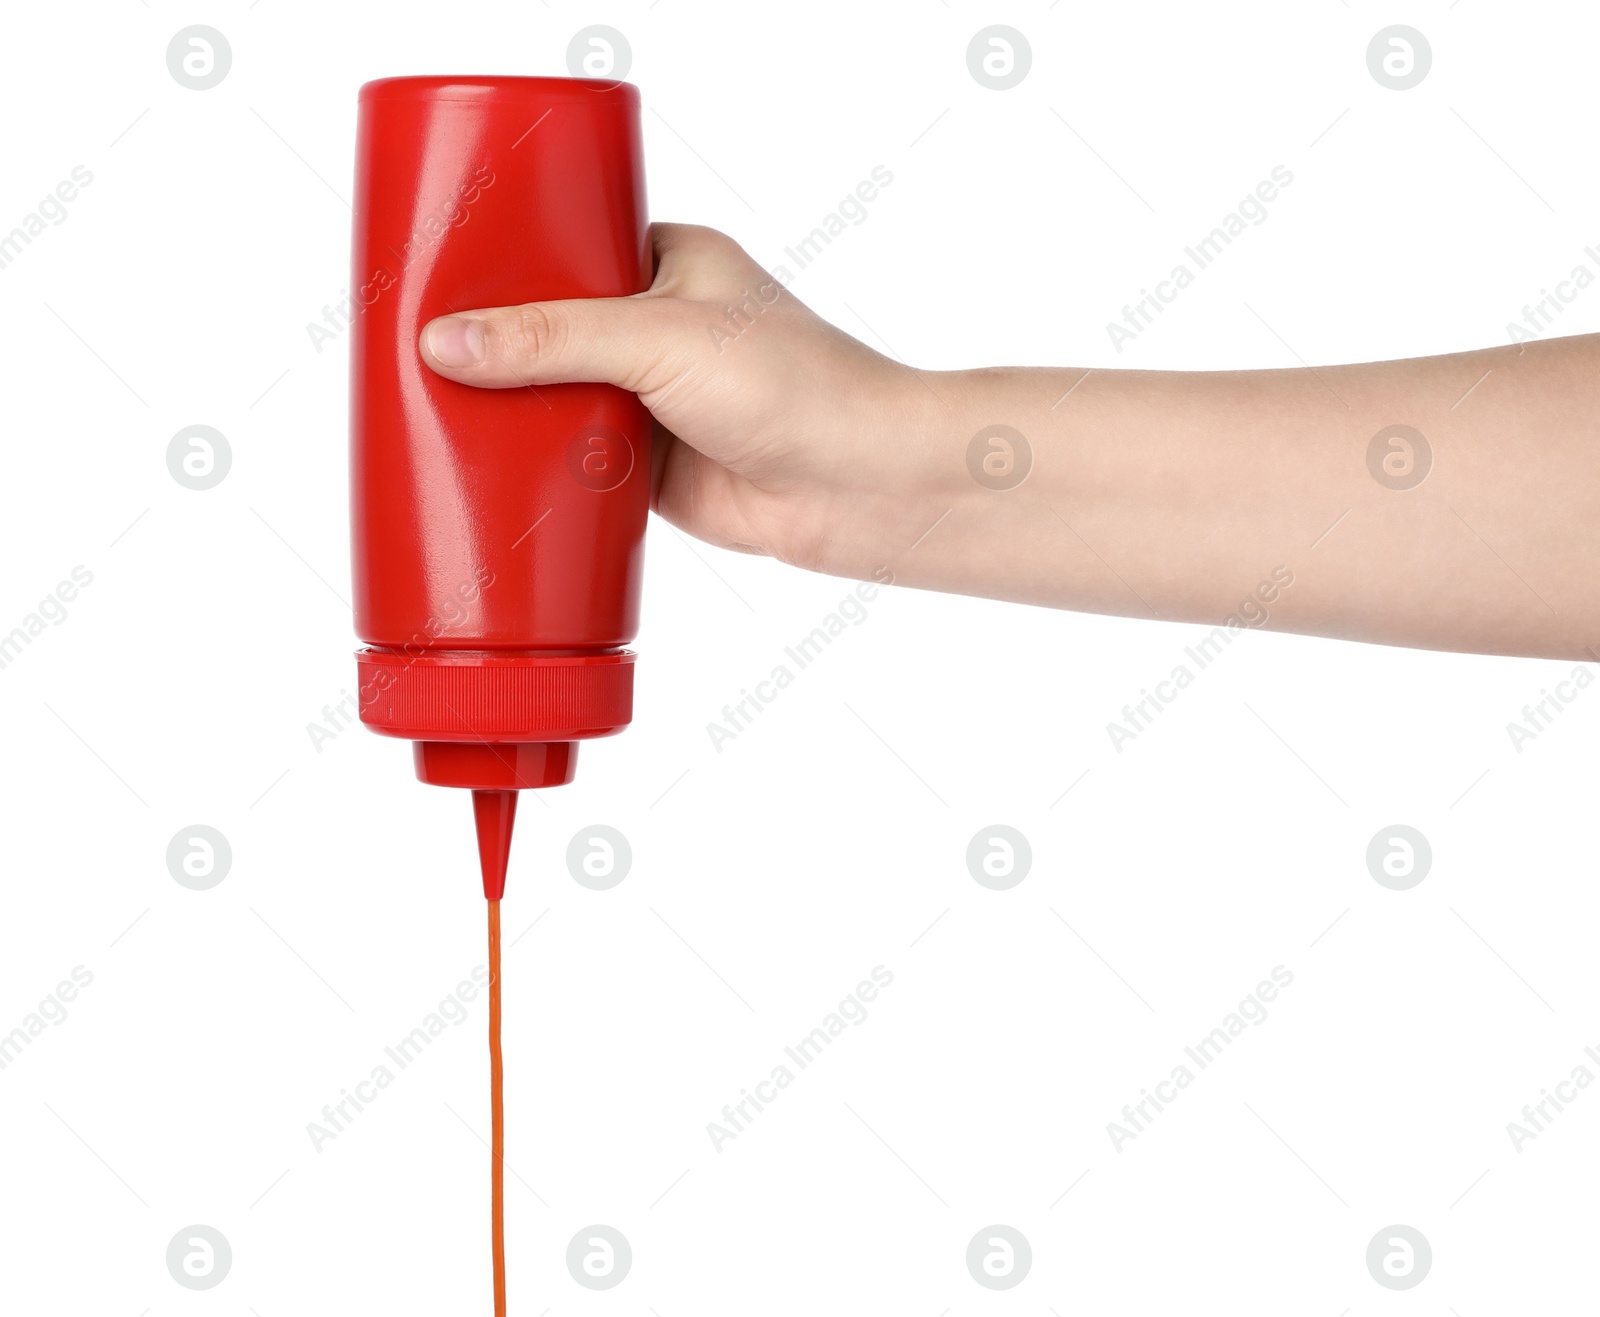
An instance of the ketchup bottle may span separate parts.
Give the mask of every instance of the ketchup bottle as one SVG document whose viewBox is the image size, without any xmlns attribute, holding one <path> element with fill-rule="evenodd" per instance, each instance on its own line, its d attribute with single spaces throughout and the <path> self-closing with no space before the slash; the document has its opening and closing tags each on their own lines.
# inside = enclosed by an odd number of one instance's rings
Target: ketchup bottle
<svg viewBox="0 0 1600 1317">
<path fill-rule="evenodd" d="M 571 781 L 578 740 L 617 733 L 631 721 L 633 654 L 623 647 L 636 635 L 650 472 L 648 414 L 635 396 L 607 385 L 567 384 L 480 390 L 437 376 L 420 359 L 418 337 L 428 320 L 456 311 L 553 299 L 631 295 L 647 288 L 651 277 L 637 92 L 631 85 L 578 79 L 409 77 L 369 82 L 360 92 L 352 274 L 351 478 L 355 617 L 361 720 L 380 734 L 412 740 L 417 777 L 427 783 L 473 789 L 486 896 L 501 896 L 517 791 Z"/>
</svg>

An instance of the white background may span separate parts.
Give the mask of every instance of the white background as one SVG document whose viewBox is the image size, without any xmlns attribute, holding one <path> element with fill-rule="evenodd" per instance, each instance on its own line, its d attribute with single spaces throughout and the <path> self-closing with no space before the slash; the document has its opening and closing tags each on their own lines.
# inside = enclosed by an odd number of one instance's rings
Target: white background
<svg viewBox="0 0 1600 1317">
<path fill-rule="evenodd" d="M 355 96 L 362 80 L 401 73 L 564 73 L 572 34 L 596 22 L 626 33 L 644 110 L 652 215 L 720 226 L 771 265 L 880 164 L 895 181 L 792 289 L 840 326 L 921 366 L 1269 367 L 1431 353 L 1506 342 L 1508 324 L 1600 243 L 1593 133 L 1597 15 L 1579 3 L 943 4 L 237 4 L 10 6 L 0 60 L 7 127 L 0 232 L 83 164 L 94 181 L 0 276 L 8 368 L 0 632 L 11 630 L 78 564 L 94 581 L 0 676 L 7 862 L 0 916 L 0 1033 L 19 1026 L 78 964 L 94 982 L 0 1074 L 0 1311 L 120 1314 L 487 1311 L 487 1115 L 483 1001 L 320 1152 L 305 1129 L 485 958 L 467 799 L 414 782 L 406 746 L 353 729 L 314 749 L 306 727 L 353 685 L 347 534 L 345 341 L 315 352 L 305 328 L 346 290 Z M 1248 633 L 1119 755 L 1105 730 L 1203 631 L 893 590 L 720 754 L 705 728 L 835 607 L 850 585 L 696 545 L 652 524 L 634 728 L 583 751 L 576 785 L 524 801 L 505 913 L 511 1299 L 516 1313 L 1008 1313 L 1568 1311 L 1591 1303 L 1600 1092 L 1585 1092 L 1519 1153 L 1505 1127 L 1600 1044 L 1593 825 L 1595 693 L 1517 754 L 1505 726 L 1573 665 L 1435 654 Z M 1151 330 L 1117 356 L 1104 326 L 1279 164 L 1295 182 Z M 879 964 L 895 976 L 869 1013 L 720 1153 L 705 1128 Z M 1279 964 L 1295 975 L 1268 1015 L 1120 1152 L 1106 1127 Z M 633 1272 L 605 1294 L 579 1288 L 563 1263 L 568 1239 L 598 1221 L 632 1241 Z M 220 1288 L 192 1294 L 167 1274 L 167 1241 L 193 1222 L 221 1230 L 235 1259 Z M 620 887 L 596 894 L 567 875 L 567 842 L 594 822 L 622 829 L 635 859 Z M 1032 1241 L 1032 1273 L 1008 1293 L 980 1288 L 964 1265 L 968 1239 L 999 1222 Z M 1434 68 L 1414 91 L 1380 88 L 1365 66 L 1369 38 L 1393 22 L 1425 32 Z M 1394 1294 L 1367 1273 L 1367 1241 L 1393 1222 L 1424 1232 L 1434 1268 L 1419 1288 Z M 1026 34 L 1034 64 L 1015 90 L 987 91 L 967 73 L 968 39 L 997 21 Z M 1386 891 L 1367 872 L 1368 840 L 1398 822 L 1431 839 L 1433 870 L 1413 891 Z M 167 442 L 192 423 L 220 428 L 234 452 L 227 480 L 194 493 L 167 474 Z M 213 891 L 186 891 L 167 872 L 168 840 L 196 822 L 226 834 L 234 865 Z M 224 32 L 234 65 L 216 89 L 188 91 L 166 69 L 167 42 L 191 22 Z M 1032 871 L 1005 893 L 968 876 L 968 840 L 998 822 L 1031 839 Z M 1600 289 L 1567 310 L 1560 332 L 1600 329 Z"/>
</svg>

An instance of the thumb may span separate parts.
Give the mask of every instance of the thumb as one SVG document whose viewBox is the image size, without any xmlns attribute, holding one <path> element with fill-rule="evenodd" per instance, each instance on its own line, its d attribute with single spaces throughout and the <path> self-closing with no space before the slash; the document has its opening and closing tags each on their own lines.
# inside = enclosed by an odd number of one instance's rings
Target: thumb
<svg viewBox="0 0 1600 1317">
<path fill-rule="evenodd" d="M 688 342 L 686 306 L 669 298 L 644 296 L 566 300 L 466 311 L 435 319 L 424 326 L 418 347 L 424 360 L 435 372 L 462 383 L 491 389 L 572 382 L 608 383 L 639 394 L 665 387 L 682 370 Z"/>
</svg>

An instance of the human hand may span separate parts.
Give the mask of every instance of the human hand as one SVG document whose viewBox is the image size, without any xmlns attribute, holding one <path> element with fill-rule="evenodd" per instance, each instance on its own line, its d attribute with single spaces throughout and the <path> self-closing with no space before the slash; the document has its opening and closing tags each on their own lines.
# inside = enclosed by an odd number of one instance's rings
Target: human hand
<svg viewBox="0 0 1600 1317">
<path fill-rule="evenodd" d="M 840 575 L 868 577 L 884 566 L 893 546 L 909 545 L 950 502 L 938 489 L 951 476 L 932 472 L 917 442 L 927 405 L 916 372 L 873 351 L 814 315 L 728 237 L 707 228 L 659 223 L 651 229 L 659 268 L 650 290 L 632 297 L 571 300 L 467 311 L 433 320 L 420 336 L 423 359 L 437 372 L 467 385 L 502 388 L 581 381 L 609 383 L 638 394 L 658 422 L 652 457 L 652 505 L 660 515 L 705 541 Z"/>
</svg>

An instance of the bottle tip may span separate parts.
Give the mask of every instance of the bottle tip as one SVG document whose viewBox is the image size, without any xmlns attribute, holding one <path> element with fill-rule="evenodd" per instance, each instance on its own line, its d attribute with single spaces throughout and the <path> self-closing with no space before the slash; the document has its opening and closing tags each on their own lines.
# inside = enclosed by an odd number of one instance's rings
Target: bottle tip
<svg viewBox="0 0 1600 1317">
<path fill-rule="evenodd" d="M 484 893 L 487 900 L 498 901 L 503 897 L 519 792 L 515 790 L 494 790 L 474 789 L 472 795 Z"/>
</svg>

